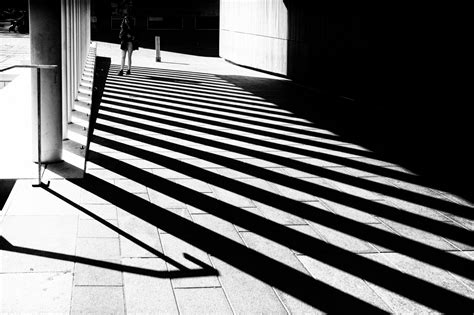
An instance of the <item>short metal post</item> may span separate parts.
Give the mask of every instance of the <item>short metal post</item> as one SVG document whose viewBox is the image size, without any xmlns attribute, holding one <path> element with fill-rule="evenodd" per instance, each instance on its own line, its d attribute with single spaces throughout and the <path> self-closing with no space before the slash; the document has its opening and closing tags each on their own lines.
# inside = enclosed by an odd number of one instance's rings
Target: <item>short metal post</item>
<svg viewBox="0 0 474 315">
<path fill-rule="evenodd" d="M 155 41 L 156 57 L 156 62 L 161 62 L 160 47 L 160 38 L 159 36 L 155 36 Z"/>
<path fill-rule="evenodd" d="M 38 180 L 37 184 L 34 184 L 35 187 L 41 186 L 41 163 L 41 110 L 41 69 L 37 67 L 37 122 L 38 144 Z"/>
</svg>

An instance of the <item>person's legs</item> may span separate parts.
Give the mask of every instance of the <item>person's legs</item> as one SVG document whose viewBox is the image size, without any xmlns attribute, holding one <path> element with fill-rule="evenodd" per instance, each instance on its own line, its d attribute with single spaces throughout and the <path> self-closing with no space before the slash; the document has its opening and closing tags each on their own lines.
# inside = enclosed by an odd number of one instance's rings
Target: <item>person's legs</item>
<svg viewBox="0 0 474 315">
<path fill-rule="evenodd" d="M 121 66 L 120 70 L 118 74 L 119 76 L 123 75 L 123 71 L 125 63 L 125 56 L 127 51 L 125 50 L 121 50 L 122 55 L 121 56 Z"/>
<path fill-rule="evenodd" d="M 133 49 L 133 45 L 130 41 L 128 44 L 128 67 L 127 74 L 131 74 L 132 58 Z"/>
</svg>

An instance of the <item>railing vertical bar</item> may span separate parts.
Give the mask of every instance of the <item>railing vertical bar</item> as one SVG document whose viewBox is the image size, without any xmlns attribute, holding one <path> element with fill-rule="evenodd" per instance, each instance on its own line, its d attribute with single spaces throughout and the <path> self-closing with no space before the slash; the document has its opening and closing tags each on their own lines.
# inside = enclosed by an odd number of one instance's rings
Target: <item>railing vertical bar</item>
<svg viewBox="0 0 474 315">
<path fill-rule="evenodd" d="M 38 142 L 38 181 L 37 186 L 41 185 L 41 163 L 42 165 L 41 158 L 41 82 L 41 69 L 37 67 L 37 114 Z"/>
</svg>

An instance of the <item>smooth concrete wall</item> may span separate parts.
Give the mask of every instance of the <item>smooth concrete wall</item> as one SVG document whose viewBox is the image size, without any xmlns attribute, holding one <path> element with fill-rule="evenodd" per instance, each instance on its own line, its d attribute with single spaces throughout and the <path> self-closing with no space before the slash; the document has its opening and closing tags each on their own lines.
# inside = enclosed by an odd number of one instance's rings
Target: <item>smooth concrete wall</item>
<svg viewBox="0 0 474 315">
<path fill-rule="evenodd" d="M 288 24 L 288 10 L 283 0 L 244 0 L 240 1 L 230 0 L 220 0 L 220 23 L 219 56 L 235 63 L 283 75 L 288 75 L 288 43 L 289 39 Z"/>
</svg>

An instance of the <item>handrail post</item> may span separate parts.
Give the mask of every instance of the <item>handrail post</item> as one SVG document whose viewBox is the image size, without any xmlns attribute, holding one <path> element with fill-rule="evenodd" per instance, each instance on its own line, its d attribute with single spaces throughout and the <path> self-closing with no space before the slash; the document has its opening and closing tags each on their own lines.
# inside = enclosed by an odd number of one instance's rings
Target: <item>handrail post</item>
<svg viewBox="0 0 474 315">
<path fill-rule="evenodd" d="M 42 182 L 41 167 L 42 162 L 41 161 L 41 68 L 37 68 L 37 118 L 38 150 L 38 180 L 37 184 L 33 184 L 33 187 L 37 187 L 41 186 Z"/>
</svg>

